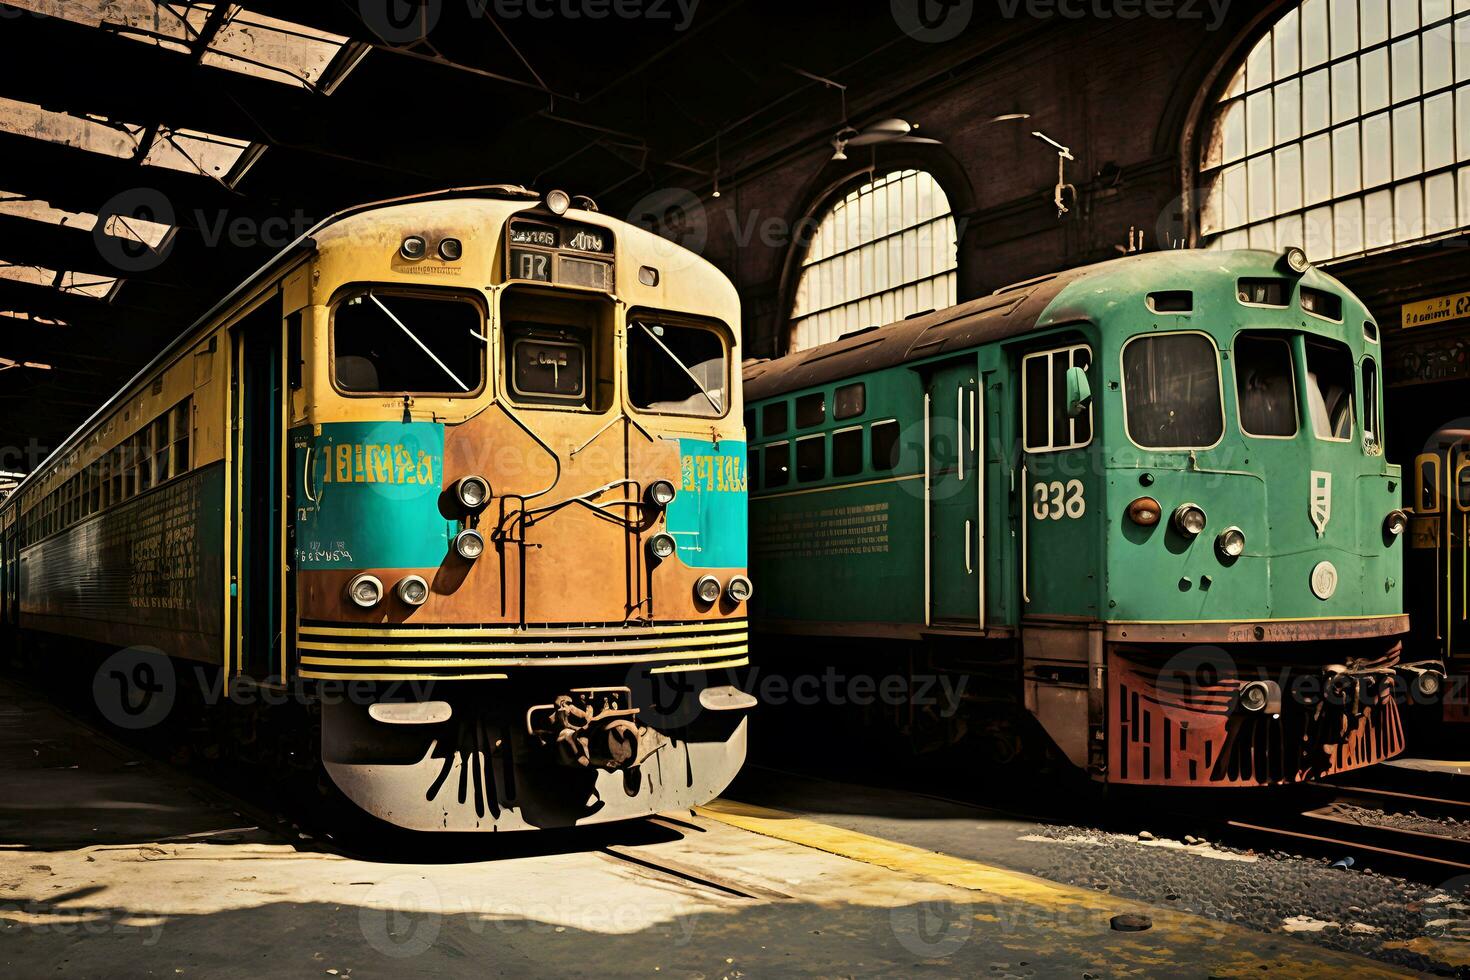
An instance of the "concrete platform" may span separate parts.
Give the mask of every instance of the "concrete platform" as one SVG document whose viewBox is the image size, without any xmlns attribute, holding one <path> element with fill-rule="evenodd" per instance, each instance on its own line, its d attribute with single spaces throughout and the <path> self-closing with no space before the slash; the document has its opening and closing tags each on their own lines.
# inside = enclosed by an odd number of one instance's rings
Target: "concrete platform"
<svg viewBox="0 0 1470 980">
<path fill-rule="evenodd" d="M 1041 878 L 767 807 L 720 801 L 698 812 L 568 837 L 437 838 L 417 852 L 397 841 L 394 853 L 355 857 L 283 840 L 246 825 L 215 793 L 118 747 L 13 684 L 0 680 L 0 968 L 5 976 L 527 976 L 1090 976 L 1393 975 L 1388 966 L 1298 941 Z M 1120 914 L 1147 915 L 1154 925 L 1143 932 L 1115 932 L 1109 919 Z"/>
</svg>

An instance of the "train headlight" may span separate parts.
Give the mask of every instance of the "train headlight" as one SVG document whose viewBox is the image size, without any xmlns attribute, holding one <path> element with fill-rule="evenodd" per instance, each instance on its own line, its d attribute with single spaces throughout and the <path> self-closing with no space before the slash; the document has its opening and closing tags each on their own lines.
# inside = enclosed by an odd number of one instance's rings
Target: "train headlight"
<svg viewBox="0 0 1470 980">
<path fill-rule="evenodd" d="M 400 253 L 405 259 L 414 260 L 423 258 L 426 253 L 426 242 L 421 236 L 411 235 L 404 238 L 400 246 Z"/>
<path fill-rule="evenodd" d="M 1193 503 L 1186 503 L 1181 505 L 1174 511 L 1171 519 L 1174 527 L 1179 533 L 1187 537 L 1194 537 L 1198 535 L 1205 529 L 1207 522 L 1206 515 L 1202 508 Z"/>
<path fill-rule="evenodd" d="M 1282 258 L 1282 263 L 1288 271 L 1297 276 L 1302 276 L 1312 267 L 1306 252 L 1300 247 L 1293 246 L 1286 249 Z"/>
<path fill-rule="evenodd" d="M 1232 526 L 1227 528 L 1218 535 L 1216 541 L 1216 549 L 1223 558 L 1232 559 L 1239 558 L 1245 551 L 1246 541 L 1244 533 L 1237 527 Z"/>
<path fill-rule="evenodd" d="M 446 261 L 458 261 L 462 256 L 462 244 L 460 240 L 455 238 L 443 238 L 438 245 L 438 252 L 441 258 Z"/>
<path fill-rule="evenodd" d="M 383 594 L 383 587 L 381 581 L 374 575 L 363 573 L 356 576 L 349 582 L 347 590 L 350 600 L 355 604 L 363 608 L 372 608 L 380 602 Z"/>
<path fill-rule="evenodd" d="M 1158 524 L 1161 519 L 1162 512 L 1160 503 L 1152 497 L 1145 496 L 1135 499 L 1128 507 L 1128 516 L 1134 523 L 1144 527 L 1152 527 Z"/>
<path fill-rule="evenodd" d="M 468 510 L 476 510 L 484 506 L 490 497 L 490 489 L 488 483 L 484 478 L 477 476 L 466 476 L 456 482 L 455 487 L 456 496 L 460 504 Z"/>
<path fill-rule="evenodd" d="M 704 575 L 696 583 L 694 589 L 697 600 L 707 603 L 712 603 L 718 600 L 723 590 L 718 579 L 711 575 Z"/>
<path fill-rule="evenodd" d="M 1401 535 L 1407 527 L 1408 519 L 1406 512 L 1398 508 L 1389 512 L 1385 519 L 1383 527 L 1386 535 L 1393 537 Z"/>
<path fill-rule="evenodd" d="M 468 561 L 475 561 L 483 552 L 485 547 L 483 538 L 480 533 L 472 529 L 466 529 L 459 532 L 454 539 L 454 550 L 462 558 Z"/>
<path fill-rule="evenodd" d="M 660 507 L 665 507 L 672 502 L 676 495 L 675 489 L 672 483 L 666 480 L 657 480 L 650 484 L 647 490 L 648 499 L 654 504 Z"/>
<path fill-rule="evenodd" d="M 737 574 L 731 578 L 726 587 L 725 592 L 729 599 L 736 603 L 747 602 L 753 593 L 753 585 L 747 577 Z"/>
<path fill-rule="evenodd" d="M 427 582 L 419 575 L 409 575 L 399 581 L 395 590 L 399 600 L 412 607 L 422 605 L 426 600 L 429 592 Z"/>
<path fill-rule="evenodd" d="M 559 216 L 565 214 L 571 203 L 571 197 L 564 191 L 557 188 L 547 193 L 545 200 L 546 207 L 555 214 Z"/>
<path fill-rule="evenodd" d="M 1421 698 L 1430 699 L 1438 695 L 1442 687 L 1443 675 L 1436 670 L 1425 669 L 1415 680 L 1415 691 Z"/>
<path fill-rule="evenodd" d="M 1249 682 L 1240 688 L 1237 697 L 1239 707 L 1244 711 L 1254 713 L 1267 712 L 1273 715 L 1279 715 L 1280 711 L 1281 693 L 1279 685 L 1275 681 L 1262 680 Z"/>
<path fill-rule="evenodd" d="M 675 539 L 667 533 L 659 533 L 649 539 L 648 548 L 651 555 L 658 560 L 666 559 L 673 555 L 676 549 Z"/>
</svg>

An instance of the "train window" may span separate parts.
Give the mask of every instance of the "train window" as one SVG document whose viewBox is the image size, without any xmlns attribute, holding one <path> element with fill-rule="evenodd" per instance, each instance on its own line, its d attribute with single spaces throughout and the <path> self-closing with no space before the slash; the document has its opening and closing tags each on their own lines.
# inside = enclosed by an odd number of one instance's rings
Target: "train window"
<svg viewBox="0 0 1470 980">
<path fill-rule="evenodd" d="M 1426 453 L 1416 457 L 1416 502 L 1415 513 L 1421 515 L 1439 513 L 1439 496 L 1438 492 L 1440 465 L 1439 455 L 1432 453 Z"/>
<path fill-rule="evenodd" d="M 826 474 L 826 438 L 823 434 L 801 438 L 796 443 L 796 462 L 797 478 L 799 482 L 810 482 L 823 479 Z"/>
<path fill-rule="evenodd" d="M 137 474 L 137 492 L 141 493 L 151 488 L 153 484 L 152 465 L 152 459 L 149 443 L 149 429 L 147 425 L 132 438 L 132 453 Z"/>
<path fill-rule="evenodd" d="M 1125 422 L 1132 442 L 1147 449 L 1194 449 L 1214 446 L 1223 436 L 1224 426 L 1218 350 L 1212 340 L 1202 333 L 1151 334 L 1133 338 L 1124 345 L 1122 356 Z"/>
<path fill-rule="evenodd" d="M 507 354 L 510 363 L 509 382 L 511 392 L 518 400 L 585 404 L 587 400 L 587 385 L 586 340 L 583 332 L 571 327 L 515 323 L 506 328 Z"/>
<path fill-rule="evenodd" d="M 1186 290 L 1151 292 L 1147 298 L 1147 306 L 1153 312 L 1159 314 L 1179 314 L 1192 312 L 1193 306 L 1193 292 Z"/>
<path fill-rule="evenodd" d="M 628 386 L 631 403 L 641 410 L 669 414 L 717 417 L 726 414 L 727 358 L 725 342 L 714 330 L 704 327 L 669 324 L 640 319 L 631 322 L 628 331 Z"/>
<path fill-rule="evenodd" d="M 191 417 L 191 399 L 186 399 L 174 408 L 173 433 L 173 454 L 175 473 L 185 473 L 190 469 L 191 463 L 190 451 Z"/>
<path fill-rule="evenodd" d="M 784 486 L 790 482 L 790 456 L 789 443 L 785 441 L 764 446 L 762 452 L 762 489 Z"/>
<path fill-rule="evenodd" d="M 1280 336 L 1242 335 L 1235 340 L 1233 355 L 1239 421 L 1242 431 L 1248 435 L 1274 438 L 1295 436 L 1298 430 L 1295 378 L 1290 343 Z"/>
<path fill-rule="evenodd" d="M 835 392 L 834 405 L 834 419 L 842 420 L 862 415 L 866 409 L 865 384 L 860 382 L 838 387 Z"/>
<path fill-rule="evenodd" d="M 821 425 L 826 421 L 826 410 L 825 393 L 817 392 L 798 397 L 795 401 L 795 419 L 797 428 L 808 428 Z"/>
<path fill-rule="evenodd" d="M 475 393 L 483 383 L 484 342 L 482 313 L 472 301 L 460 298 L 434 298 L 385 290 L 367 290 L 347 296 L 334 310 L 332 335 L 334 375 L 339 390 L 354 393 L 411 393 L 461 395 Z"/>
<path fill-rule="evenodd" d="M 1375 344 L 1379 343 L 1379 328 L 1373 321 L 1364 321 L 1364 335 L 1367 342 Z"/>
<path fill-rule="evenodd" d="M 1090 401 L 1076 418 L 1069 414 L 1067 402 L 1067 376 L 1070 369 L 1076 367 L 1085 372 L 1090 369 L 1091 350 L 1082 344 L 1027 355 L 1023 358 L 1022 387 L 1024 442 L 1027 452 L 1042 452 L 1081 448 L 1091 441 L 1093 408 Z"/>
<path fill-rule="evenodd" d="M 1245 278 L 1238 281 L 1238 298 L 1241 303 L 1247 305 L 1277 307 L 1285 307 L 1289 305 L 1290 283 L 1283 279 L 1259 279 Z"/>
<path fill-rule="evenodd" d="M 169 413 L 165 413 L 156 419 L 153 424 L 153 440 L 155 482 L 160 484 L 167 481 L 171 477 L 170 464 L 170 453 L 172 442 L 170 432 L 170 418 Z"/>
<path fill-rule="evenodd" d="M 858 426 L 833 432 L 832 437 L 832 476 L 837 477 L 851 476 L 861 472 L 863 468 L 863 450 L 864 432 L 863 427 Z"/>
<path fill-rule="evenodd" d="M 1304 311 L 1323 318 L 1335 321 L 1342 321 L 1342 298 L 1335 294 L 1307 287 L 1302 287 L 1300 301 Z"/>
<path fill-rule="evenodd" d="M 783 434 L 788 428 L 788 405 L 784 400 L 767 404 L 762 410 L 761 425 L 761 435 L 767 437 Z"/>
<path fill-rule="evenodd" d="M 1378 373 L 1375 360 L 1369 356 L 1362 361 L 1361 369 L 1362 383 L 1364 446 L 1365 450 L 1376 453 L 1382 450 L 1382 436 L 1379 403 Z"/>
<path fill-rule="evenodd" d="M 876 471 L 890 471 L 897 468 L 899 452 L 899 424 L 894 419 L 875 423 L 871 426 L 870 441 L 871 467 Z"/>
<path fill-rule="evenodd" d="M 1307 389 L 1308 413 L 1312 421 L 1314 433 L 1318 438 L 1334 441 L 1345 441 L 1351 439 L 1353 428 L 1353 409 L 1354 367 L 1351 352 L 1345 345 L 1329 342 L 1309 341 L 1306 346 L 1308 380 Z"/>
</svg>

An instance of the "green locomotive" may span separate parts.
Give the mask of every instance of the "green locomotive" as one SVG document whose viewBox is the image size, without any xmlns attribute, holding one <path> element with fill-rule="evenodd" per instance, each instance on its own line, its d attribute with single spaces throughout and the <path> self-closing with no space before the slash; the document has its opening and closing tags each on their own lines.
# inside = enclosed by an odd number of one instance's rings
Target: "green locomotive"
<svg viewBox="0 0 1470 980">
<path fill-rule="evenodd" d="M 859 332 L 780 359 L 745 365 L 751 474 L 752 626 L 765 637 L 800 636 L 800 647 L 839 665 L 864 651 L 913 670 L 970 675 L 967 729 L 994 729 L 1009 702 L 1022 732 L 1032 716 L 1068 760 L 1107 783 L 1236 786 L 1291 782 L 1373 763 L 1402 751 L 1401 700 L 1432 695 L 1444 673 L 1439 662 L 1401 663 L 1404 612 L 1400 470 L 1383 456 L 1378 327 L 1360 300 L 1293 248 L 1286 253 L 1177 251 L 1138 255 L 1040 278 L 952 308 Z"/>
</svg>

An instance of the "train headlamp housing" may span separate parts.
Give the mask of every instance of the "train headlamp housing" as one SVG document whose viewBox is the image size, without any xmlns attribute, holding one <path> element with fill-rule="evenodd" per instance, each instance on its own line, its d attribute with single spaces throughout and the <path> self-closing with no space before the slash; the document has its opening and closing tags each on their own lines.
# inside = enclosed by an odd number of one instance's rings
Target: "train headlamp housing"
<svg viewBox="0 0 1470 980">
<path fill-rule="evenodd" d="M 648 549 L 653 558 L 663 560 L 672 556 L 676 549 L 676 543 L 672 535 L 665 533 L 659 533 L 652 536 L 648 542 Z"/>
<path fill-rule="evenodd" d="M 565 214 L 571 204 L 571 199 L 567 192 L 559 189 L 553 189 L 546 194 L 545 201 L 546 208 L 558 216 Z"/>
<path fill-rule="evenodd" d="M 400 253 L 403 258 L 410 260 L 422 259 L 425 255 L 427 246 L 423 237 L 416 235 L 411 235 L 404 238 L 400 246 Z"/>
<path fill-rule="evenodd" d="M 348 598 L 356 605 L 365 609 L 373 608 L 381 601 L 383 594 L 383 587 L 381 582 L 376 576 L 366 573 L 361 573 L 352 578 L 348 584 L 347 591 Z"/>
<path fill-rule="evenodd" d="M 1389 537 L 1396 537 L 1400 535 L 1407 529 L 1408 517 L 1406 512 L 1400 509 L 1394 509 L 1386 516 L 1383 527 L 1384 533 Z"/>
<path fill-rule="evenodd" d="M 737 574 L 731 578 L 725 589 L 726 596 L 733 602 L 738 604 L 748 601 L 753 593 L 753 587 L 751 582 L 746 576 Z"/>
<path fill-rule="evenodd" d="M 408 575 L 398 582 L 395 591 L 400 601 L 410 606 L 422 606 L 427 599 L 429 591 L 427 583 L 420 575 Z"/>
<path fill-rule="evenodd" d="M 466 529 L 461 531 L 455 536 L 453 544 L 455 552 L 463 559 L 467 561 L 474 561 L 483 553 L 485 545 L 484 540 L 480 533 L 472 529 Z"/>
<path fill-rule="evenodd" d="M 1237 704 L 1242 711 L 1253 713 L 1268 713 L 1274 717 L 1280 715 L 1281 705 L 1281 690 L 1278 682 L 1267 680 L 1256 680 L 1243 685 L 1237 693 Z"/>
<path fill-rule="evenodd" d="M 490 497 L 490 489 L 487 481 L 482 477 L 475 475 L 460 478 L 455 485 L 455 494 L 458 501 L 467 510 L 474 511 L 484 507 Z"/>
<path fill-rule="evenodd" d="M 1192 503 L 1184 503 L 1175 509 L 1172 515 L 1171 522 L 1175 530 L 1186 537 L 1193 538 L 1202 533 L 1207 524 L 1207 518 L 1205 512 L 1199 505 Z"/>
<path fill-rule="evenodd" d="M 723 591 L 720 581 L 712 575 L 704 575 L 698 579 L 694 587 L 695 596 L 700 601 L 706 603 L 713 603 L 718 600 Z"/>
<path fill-rule="evenodd" d="M 1311 264 L 1306 252 L 1301 247 L 1293 246 L 1285 250 L 1280 263 L 1284 271 L 1300 277 L 1310 270 Z"/>
<path fill-rule="evenodd" d="M 461 240 L 452 237 L 442 239 L 438 246 L 438 253 L 441 259 L 452 262 L 461 259 L 463 252 Z"/>
<path fill-rule="evenodd" d="M 1396 668 L 1401 680 L 1406 680 L 1416 701 L 1422 703 L 1435 700 L 1442 693 L 1444 682 L 1444 674 L 1442 666 L 1436 662 L 1424 662 L 1419 664 L 1399 664 Z"/>
<path fill-rule="evenodd" d="M 1222 531 L 1216 538 L 1216 548 L 1220 556 L 1224 559 L 1232 560 L 1240 557 L 1245 552 L 1246 539 L 1242 530 L 1234 525 Z"/>
<path fill-rule="evenodd" d="M 659 507 L 666 507 L 672 502 L 676 495 L 676 491 L 672 483 L 667 480 L 656 480 L 648 486 L 646 493 L 648 501 Z"/>
<path fill-rule="evenodd" d="M 1131 502 L 1127 511 L 1128 517 L 1136 524 L 1143 527 L 1154 527 L 1161 521 L 1162 512 L 1160 502 L 1150 496 L 1143 496 Z"/>
</svg>

